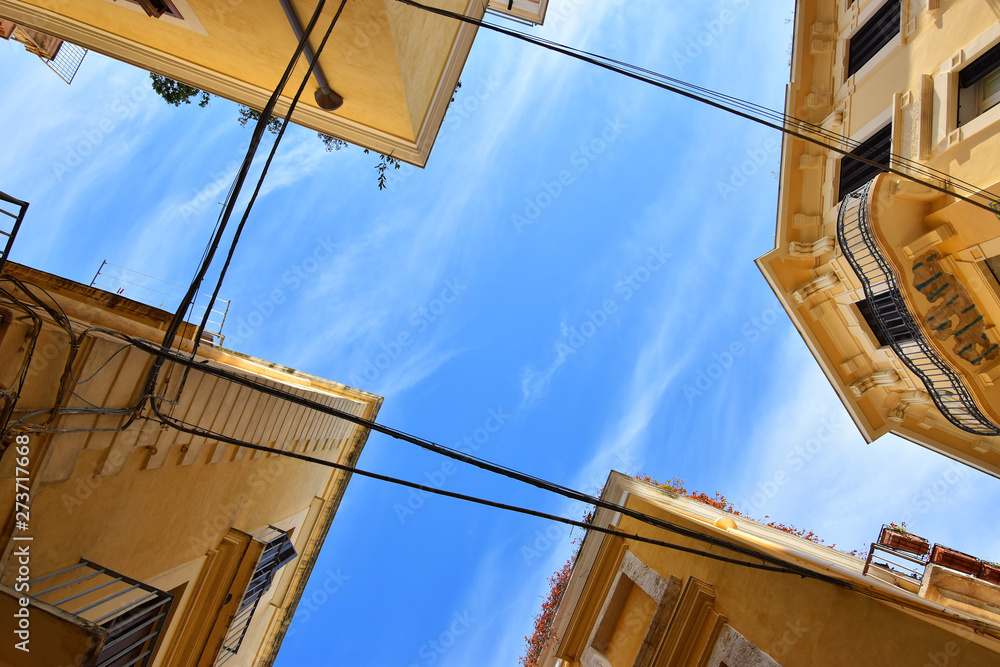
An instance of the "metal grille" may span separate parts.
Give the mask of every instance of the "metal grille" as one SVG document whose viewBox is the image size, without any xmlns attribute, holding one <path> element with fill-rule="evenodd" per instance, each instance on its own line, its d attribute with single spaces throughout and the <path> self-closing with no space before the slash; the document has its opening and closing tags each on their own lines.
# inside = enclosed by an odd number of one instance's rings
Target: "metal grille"
<svg viewBox="0 0 1000 667">
<path fill-rule="evenodd" d="M 29 204 L 14 198 L 0 191 L 0 250 L 0 274 L 2 274 L 16 235 L 23 219 Z"/>
<path fill-rule="evenodd" d="M 150 664 L 160 633 L 163 629 L 174 599 L 172 595 L 83 559 L 79 564 L 27 582 L 33 598 L 56 607 L 107 629 L 109 634 L 96 662 L 97 667 L 145 667 Z M 36 588 L 44 589 L 35 593 Z"/>
<path fill-rule="evenodd" d="M 64 41 L 56 54 L 53 58 L 48 58 L 42 57 L 42 60 L 59 76 L 68 84 L 72 82 L 88 50 L 80 46 Z"/>
<path fill-rule="evenodd" d="M 900 0 L 888 0 L 849 40 L 849 53 L 848 76 L 852 76 L 900 32 L 901 12 L 901 5 Z"/>
<path fill-rule="evenodd" d="M 287 532 L 269 526 L 264 534 L 255 539 L 266 542 L 266 544 L 247 590 L 230 627 L 215 665 L 219 667 L 224 664 L 237 653 L 245 636 L 254 613 L 264 593 L 270 588 L 274 573 L 284 565 L 291 561 L 296 555 Z"/>
<path fill-rule="evenodd" d="M 837 225 L 838 240 L 844 255 L 861 282 L 868 302 L 879 304 L 873 324 L 879 331 L 877 335 L 888 342 L 892 350 L 907 367 L 921 380 L 938 409 L 952 424 L 967 432 L 984 436 L 1000 436 L 1000 427 L 990 421 L 979 408 L 956 371 L 938 355 L 928 342 L 910 314 L 899 291 L 896 275 L 879 248 L 869 226 L 869 193 L 874 183 L 874 179 L 857 190 L 847 195 L 841 203 Z M 901 340 L 898 333 L 903 328 L 909 333 L 909 340 Z"/>
</svg>

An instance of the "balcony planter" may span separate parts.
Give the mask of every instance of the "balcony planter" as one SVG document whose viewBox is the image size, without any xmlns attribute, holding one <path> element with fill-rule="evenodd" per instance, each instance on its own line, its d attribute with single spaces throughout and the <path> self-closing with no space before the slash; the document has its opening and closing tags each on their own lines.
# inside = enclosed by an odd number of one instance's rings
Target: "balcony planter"
<svg viewBox="0 0 1000 667">
<path fill-rule="evenodd" d="M 924 538 L 896 529 L 891 526 L 883 526 L 877 543 L 898 551 L 915 554 L 919 556 L 924 556 L 929 552 L 930 548 L 929 542 Z"/>
<path fill-rule="evenodd" d="M 993 584 L 1000 585 L 1000 565 L 986 562 L 983 562 L 978 577 L 983 580 Z"/>
<path fill-rule="evenodd" d="M 970 555 L 936 544 L 931 552 L 930 562 L 936 564 L 940 565 L 959 572 L 976 576 L 980 574 L 982 563 L 976 558 Z"/>
</svg>

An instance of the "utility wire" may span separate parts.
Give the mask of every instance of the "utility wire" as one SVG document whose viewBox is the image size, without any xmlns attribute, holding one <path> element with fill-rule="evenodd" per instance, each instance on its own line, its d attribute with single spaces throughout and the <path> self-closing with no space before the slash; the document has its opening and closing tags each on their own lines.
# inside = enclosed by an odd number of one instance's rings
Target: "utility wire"
<svg viewBox="0 0 1000 667">
<path fill-rule="evenodd" d="M 988 202 L 1000 199 L 997 195 L 943 172 L 895 154 L 890 154 L 889 165 L 849 152 L 862 144 L 819 126 L 774 110 L 704 88 L 617 60 L 588 52 L 497 25 L 459 13 L 423 4 L 414 0 L 396 0 L 402 3 L 428 12 L 494 31 L 664 89 L 820 146 L 826 149 L 915 182 L 932 189 L 957 198 L 990 212 L 996 212 L 986 203 L 971 200 L 970 196 L 980 197 Z M 943 186 L 917 176 L 945 181 Z M 908 173 L 892 165 L 897 164 L 914 173 Z M 967 192 L 968 196 L 959 194 L 958 189 Z"/>
<path fill-rule="evenodd" d="M 319 0 L 311 18 L 303 33 L 294 53 L 290 59 L 282 76 L 261 113 L 256 125 L 245 156 L 230 192 L 215 234 L 198 271 L 167 328 L 162 345 L 166 350 L 171 347 L 178 330 L 184 321 L 185 313 L 193 301 L 217 250 L 232 214 L 269 119 L 320 16 L 327 0 Z M 161 360 L 157 360 L 147 382 L 147 393 L 151 393 L 155 383 Z"/>
<path fill-rule="evenodd" d="M 150 402 L 158 422 L 184 433 L 323 466 L 437 495 L 558 522 L 585 529 L 626 538 L 733 564 L 756 569 L 792 574 L 812 578 L 843 587 L 849 587 L 849 583 L 837 578 L 829 576 L 749 548 L 734 549 L 746 555 L 761 559 L 764 563 L 755 563 L 729 557 L 719 554 L 605 527 L 524 507 L 506 504 L 478 497 L 428 486 L 369 471 L 352 466 L 234 438 L 192 425 L 164 415 L 157 408 L 155 402 Z M 725 542 L 712 540 L 713 545 L 728 548 L 733 546 Z M 624 513 L 626 509 L 622 506 L 615 506 L 617 511 Z M 642 515 L 650 519 L 656 519 L 648 515 Z"/>
<path fill-rule="evenodd" d="M 622 514 L 662 529 L 728 549 L 756 558 L 760 557 L 759 553 L 650 516 L 645 514 L 525 473 L 463 453 L 402 431 L 289 392 L 277 387 L 271 387 L 254 379 L 208 363 L 196 362 L 175 351 L 161 348 L 153 343 L 129 336 L 121 332 L 99 328 L 95 330 L 117 336 L 128 341 L 139 349 L 188 368 L 250 388 L 255 391 L 342 419 L 363 427 L 418 446 L 429 451 L 442 455 L 567 498 Z M 150 401 L 150 406 L 159 415 L 155 401 Z"/>
<path fill-rule="evenodd" d="M 217 299 L 243 230 L 259 194 L 276 152 L 294 111 L 305 88 L 334 29 L 346 5 L 347 0 L 342 0 L 340 5 L 312 58 L 307 60 L 308 68 L 297 91 L 290 104 L 282 124 L 269 154 L 250 200 L 245 210 L 238 226 L 203 319 L 197 331 L 191 356 L 193 358 L 200 344 L 201 336 L 207 325 L 213 306 Z"/>
</svg>

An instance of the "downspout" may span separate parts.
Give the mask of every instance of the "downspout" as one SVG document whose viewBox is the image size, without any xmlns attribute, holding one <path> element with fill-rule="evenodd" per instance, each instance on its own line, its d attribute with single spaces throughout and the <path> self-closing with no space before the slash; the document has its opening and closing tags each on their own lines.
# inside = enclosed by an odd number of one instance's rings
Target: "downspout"
<svg viewBox="0 0 1000 667">
<path fill-rule="evenodd" d="M 337 93 L 331 89 L 320 64 L 316 61 L 315 56 L 310 44 L 306 41 L 303 51 L 310 65 L 314 65 L 312 72 L 319 86 L 315 94 L 315 99 L 320 108 L 330 111 L 334 111 L 343 105 L 344 99 Z M 280 0 L 283 9 L 297 39 L 301 42 L 303 35 L 303 30 L 289 0 Z"/>
</svg>

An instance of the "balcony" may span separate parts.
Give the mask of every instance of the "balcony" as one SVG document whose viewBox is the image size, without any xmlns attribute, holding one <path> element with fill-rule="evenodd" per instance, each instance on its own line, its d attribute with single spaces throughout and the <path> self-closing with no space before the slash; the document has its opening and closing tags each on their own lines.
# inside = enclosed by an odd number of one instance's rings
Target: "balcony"
<svg viewBox="0 0 1000 667">
<path fill-rule="evenodd" d="M 23 220 L 26 211 L 28 207 L 28 203 L 16 199 L 0 191 L 0 275 L 2 273 L 16 235 Z"/>
<path fill-rule="evenodd" d="M 862 575 L 894 585 L 929 601 L 995 625 L 1000 621 L 1000 565 L 936 544 L 931 548 L 927 540 L 909 533 L 899 527 L 883 525 L 878 540 L 871 545 Z"/>
<path fill-rule="evenodd" d="M 845 197 L 841 204 L 837 222 L 837 235 L 842 252 L 862 285 L 874 324 L 876 337 L 887 344 L 907 368 L 922 382 L 936 407 L 947 420 L 963 431 L 982 436 L 1000 436 L 1000 427 L 988 418 L 980 408 L 958 371 L 938 353 L 923 332 L 908 308 L 899 287 L 902 281 L 882 250 L 871 227 L 871 203 L 868 198 L 879 176 Z"/>
<path fill-rule="evenodd" d="M 83 664 L 99 667 L 126 666 L 145 667 L 151 664 L 160 634 L 163 630 L 174 599 L 172 595 L 86 560 L 81 560 L 79 564 L 29 581 L 25 591 L 13 594 L 14 599 L 26 594 L 30 596 L 32 618 L 45 618 L 47 625 L 41 626 L 33 625 L 31 652 L 36 655 L 35 644 L 43 644 L 48 658 L 62 660 L 51 664 L 80 664 L 77 659 L 81 645 L 87 647 L 82 654 L 88 656 Z M 90 640 L 79 640 L 80 635 L 90 636 Z M 45 637 L 41 634 L 42 627 L 46 628 Z M 66 653 L 60 656 L 52 651 Z"/>
</svg>

